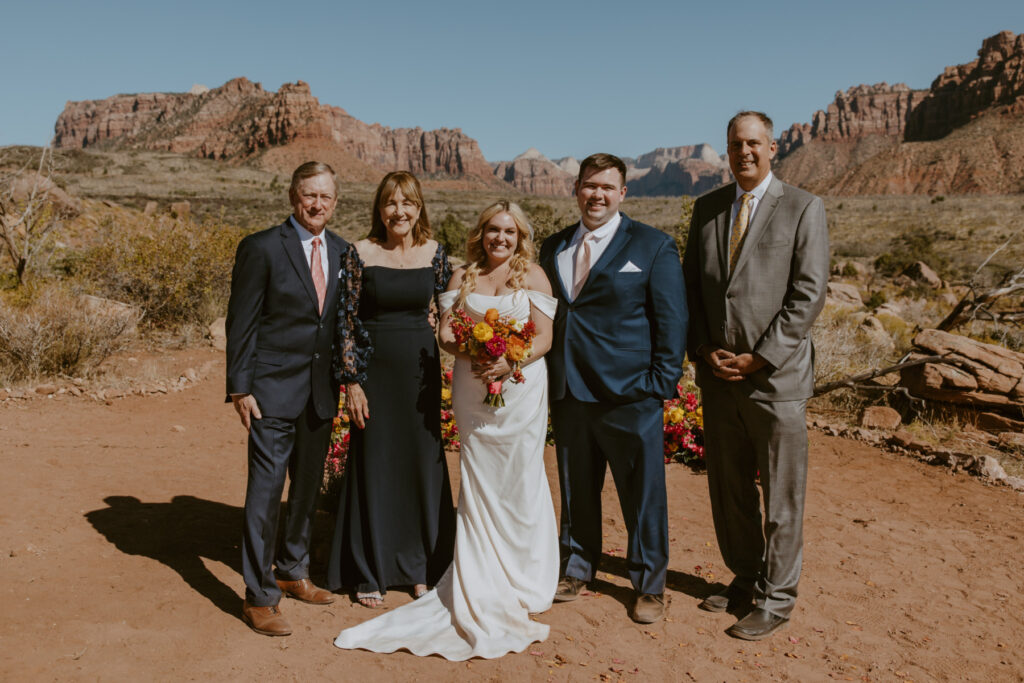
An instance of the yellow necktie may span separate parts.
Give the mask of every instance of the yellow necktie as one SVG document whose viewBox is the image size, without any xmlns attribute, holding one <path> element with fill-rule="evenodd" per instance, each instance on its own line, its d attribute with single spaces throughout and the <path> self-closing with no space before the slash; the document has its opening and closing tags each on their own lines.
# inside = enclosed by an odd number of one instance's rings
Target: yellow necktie
<svg viewBox="0 0 1024 683">
<path fill-rule="evenodd" d="M 751 206 L 751 202 L 754 197 L 751 193 L 744 193 L 741 197 L 741 205 L 736 217 L 732 228 L 729 246 L 729 254 L 730 274 L 734 270 L 738 257 L 745 232 L 748 226 Z"/>
</svg>

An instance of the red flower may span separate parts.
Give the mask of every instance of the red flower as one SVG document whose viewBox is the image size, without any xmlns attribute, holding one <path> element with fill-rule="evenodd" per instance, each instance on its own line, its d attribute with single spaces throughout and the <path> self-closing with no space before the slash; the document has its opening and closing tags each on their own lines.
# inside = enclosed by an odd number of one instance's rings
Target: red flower
<svg viewBox="0 0 1024 683">
<path fill-rule="evenodd" d="M 498 336 L 495 336 L 486 342 L 486 348 L 488 353 L 495 358 L 500 358 L 505 353 L 506 347 L 506 340 Z"/>
</svg>

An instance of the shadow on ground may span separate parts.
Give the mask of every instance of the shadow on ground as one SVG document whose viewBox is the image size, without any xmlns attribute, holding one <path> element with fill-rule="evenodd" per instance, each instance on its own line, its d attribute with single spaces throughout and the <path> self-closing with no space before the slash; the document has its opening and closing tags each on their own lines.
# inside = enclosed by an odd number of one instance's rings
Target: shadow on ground
<svg viewBox="0 0 1024 683">
<path fill-rule="evenodd" d="M 158 561 L 176 571 L 188 585 L 226 613 L 240 618 L 241 558 L 240 544 L 243 521 L 243 508 L 181 494 L 166 503 L 144 503 L 134 496 L 110 496 L 104 499 L 108 507 L 88 512 L 84 517 L 122 553 L 148 557 Z M 234 587 L 226 585 L 206 568 L 203 558 L 222 563 L 238 574 L 238 585 Z"/>
</svg>

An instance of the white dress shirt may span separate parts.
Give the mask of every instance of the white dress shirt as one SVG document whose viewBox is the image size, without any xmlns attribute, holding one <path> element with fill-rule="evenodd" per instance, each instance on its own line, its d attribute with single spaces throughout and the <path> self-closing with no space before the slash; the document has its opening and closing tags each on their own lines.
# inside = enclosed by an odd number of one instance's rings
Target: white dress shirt
<svg viewBox="0 0 1024 683">
<path fill-rule="evenodd" d="M 307 266 L 311 263 L 312 247 L 312 242 L 315 236 L 299 223 L 292 214 L 289 219 L 292 225 L 298 233 L 305 257 L 305 262 Z M 323 271 L 325 284 L 330 282 L 330 276 L 328 266 L 326 229 L 319 234 L 320 242 L 320 258 Z"/>
<path fill-rule="evenodd" d="M 607 222 L 591 231 L 581 221 L 573 238 L 565 248 L 556 257 L 557 267 L 563 286 L 572 301 L 573 297 L 574 270 L 577 251 L 582 247 L 583 235 L 589 232 L 593 234 L 590 243 L 590 271 L 598 261 L 611 242 L 621 222 L 621 214 L 617 212 Z"/>
<path fill-rule="evenodd" d="M 748 230 L 753 221 L 757 210 L 764 196 L 773 177 L 772 171 L 769 171 L 767 175 L 756 187 L 748 192 L 754 196 L 751 201 L 750 212 L 747 224 Z M 743 190 L 737 183 L 736 188 L 736 198 L 732 204 L 731 215 L 729 224 L 730 234 L 737 215 L 742 203 L 741 199 L 743 194 L 749 191 Z"/>
</svg>

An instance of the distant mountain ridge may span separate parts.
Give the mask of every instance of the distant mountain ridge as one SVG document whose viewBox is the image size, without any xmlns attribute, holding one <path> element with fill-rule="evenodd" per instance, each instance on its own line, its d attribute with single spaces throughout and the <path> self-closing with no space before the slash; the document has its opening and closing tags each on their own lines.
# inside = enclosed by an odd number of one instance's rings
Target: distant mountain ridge
<svg viewBox="0 0 1024 683">
<path fill-rule="evenodd" d="M 573 156 L 550 160 L 533 147 L 510 161 L 488 163 L 475 140 L 456 129 L 390 128 L 357 120 L 341 108 L 320 103 L 303 81 L 283 85 L 276 93 L 244 78 L 236 78 L 215 89 L 195 85 L 189 92 L 117 95 L 101 100 L 68 102 L 55 123 L 54 146 L 65 148 L 147 149 L 173 152 L 237 163 L 253 163 L 285 173 L 311 157 L 329 162 L 345 180 L 376 182 L 385 171 L 406 169 L 430 179 L 457 180 L 460 187 L 514 188 L 524 194 L 570 196 L 580 163 Z M 1024 36 L 1006 30 L 984 40 L 975 61 L 945 68 L 926 91 L 901 84 L 858 85 L 836 93 L 833 103 L 815 113 L 808 123 L 794 124 L 779 135 L 775 173 L 782 179 L 821 194 L 1007 194 L 1024 192 Z M 731 180 L 727 160 L 707 144 L 657 148 L 627 161 L 629 193 L 636 196 L 697 195 Z"/>
<path fill-rule="evenodd" d="M 55 126 L 54 145 L 61 148 L 137 148 L 167 151 L 229 161 L 254 160 L 286 170 L 312 153 L 330 163 L 347 179 L 368 180 L 378 178 L 381 172 L 402 168 L 421 174 L 472 179 L 493 186 L 493 174 L 476 141 L 457 129 L 423 130 L 419 128 L 394 129 L 357 120 L 341 108 L 318 103 L 305 82 L 287 83 L 276 92 L 264 90 L 260 84 L 238 77 L 213 90 L 195 86 L 189 93 L 150 93 L 112 96 L 106 99 L 67 103 Z"/>
<path fill-rule="evenodd" d="M 727 163 L 709 144 L 703 144 L 655 149 L 636 158 L 626 158 L 628 193 L 634 196 L 663 196 L 696 195 L 729 181 L 731 177 Z M 495 175 L 523 192 L 556 196 L 570 196 L 579 170 L 579 161 L 570 156 L 551 161 L 533 147 L 511 161 L 504 161 L 494 164 Z"/>
</svg>

